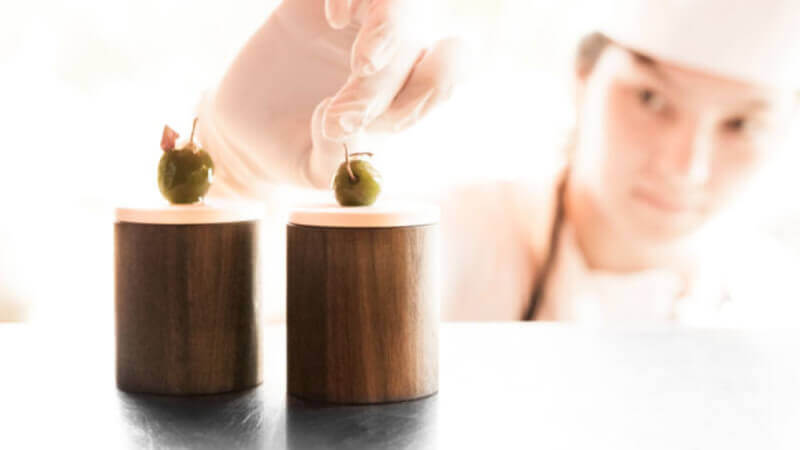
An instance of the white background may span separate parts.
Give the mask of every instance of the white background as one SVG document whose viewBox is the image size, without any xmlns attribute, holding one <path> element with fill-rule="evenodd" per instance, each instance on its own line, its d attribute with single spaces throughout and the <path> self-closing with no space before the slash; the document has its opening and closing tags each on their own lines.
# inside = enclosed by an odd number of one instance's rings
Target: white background
<svg viewBox="0 0 800 450">
<path fill-rule="evenodd" d="M 210 1 L 41 0 L 26 2 L 5 2 L 0 8 L 0 225 L 0 318 L 57 318 L 68 311 L 108 312 L 113 299 L 112 246 L 112 208 L 124 198 L 158 196 L 156 185 L 160 133 L 164 122 L 186 130 L 191 122 L 191 110 L 203 90 L 213 85 L 243 42 L 267 16 L 276 2 L 264 0 Z M 572 120 L 569 67 L 577 38 L 590 18 L 586 4 L 579 1 L 439 0 L 441 28 L 464 34 L 476 44 L 477 71 L 452 101 L 416 127 L 383 143 L 378 161 L 391 191 L 412 173 L 419 182 L 410 188 L 427 189 L 478 178 L 514 177 L 534 173 L 538 161 L 558 153 Z M 797 221 L 796 151 L 789 151 L 753 192 L 750 203 L 742 204 L 740 218 L 793 243 Z M 484 127 L 453 133 L 462 119 L 478 114 L 486 118 Z M 268 299 L 267 310 L 279 311 L 283 300 L 276 294 Z M 269 252 L 276 261 L 285 255 L 278 246 Z M 275 264 L 272 274 L 278 282 L 282 277 Z"/>
</svg>

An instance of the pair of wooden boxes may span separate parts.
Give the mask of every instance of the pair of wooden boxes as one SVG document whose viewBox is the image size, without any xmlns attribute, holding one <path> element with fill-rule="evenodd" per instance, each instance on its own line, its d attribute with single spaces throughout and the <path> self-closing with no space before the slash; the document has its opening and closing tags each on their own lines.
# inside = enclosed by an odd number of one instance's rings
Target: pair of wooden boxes
<svg viewBox="0 0 800 450">
<path fill-rule="evenodd" d="M 287 384 L 289 393 L 300 398 L 337 403 L 373 403 L 407 400 L 431 395 L 438 390 L 438 209 L 424 205 L 346 208 L 331 205 L 292 210 L 287 227 Z M 179 395 L 220 393 L 252 387 L 262 382 L 258 252 L 260 207 L 216 204 L 117 209 L 115 228 L 115 290 L 117 386 L 124 391 Z"/>
</svg>

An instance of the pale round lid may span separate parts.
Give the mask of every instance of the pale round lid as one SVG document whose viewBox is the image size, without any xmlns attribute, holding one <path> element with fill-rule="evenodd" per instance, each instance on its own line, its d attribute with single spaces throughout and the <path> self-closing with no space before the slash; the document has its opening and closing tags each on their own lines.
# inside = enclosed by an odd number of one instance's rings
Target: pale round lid
<svg viewBox="0 0 800 450">
<path fill-rule="evenodd" d="M 196 224 L 237 222 L 258 220 L 262 218 L 264 209 L 263 205 L 255 202 L 249 202 L 228 200 L 206 199 L 203 203 L 184 205 L 175 205 L 165 202 L 143 205 L 133 205 L 115 208 L 115 219 L 119 222 L 126 222 L 156 224 Z"/>
<path fill-rule="evenodd" d="M 329 203 L 310 205 L 293 208 L 289 214 L 289 223 L 297 225 L 328 227 L 363 228 L 417 226 L 438 223 L 440 215 L 439 207 L 433 204 L 422 203 L 380 202 L 370 206 L 356 207 L 343 207 L 333 203 Z"/>
</svg>

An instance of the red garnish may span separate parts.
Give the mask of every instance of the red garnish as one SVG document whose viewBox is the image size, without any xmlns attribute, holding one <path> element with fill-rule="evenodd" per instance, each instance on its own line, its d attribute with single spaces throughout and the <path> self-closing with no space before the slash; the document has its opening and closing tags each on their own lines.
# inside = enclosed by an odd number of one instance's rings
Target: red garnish
<svg viewBox="0 0 800 450">
<path fill-rule="evenodd" d="M 161 146 L 162 150 L 167 151 L 173 150 L 175 147 L 175 143 L 179 135 L 177 132 L 172 129 L 167 125 L 165 125 L 163 130 L 161 142 Z"/>
</svg>

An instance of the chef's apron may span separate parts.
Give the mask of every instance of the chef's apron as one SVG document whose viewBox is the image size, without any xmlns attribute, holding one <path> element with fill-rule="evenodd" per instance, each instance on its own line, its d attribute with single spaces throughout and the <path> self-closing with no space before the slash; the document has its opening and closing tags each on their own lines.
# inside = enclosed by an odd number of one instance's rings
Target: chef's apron
<svg viewBox="0 0 800 450">
<path fill-rule="evenodd" d="M 550 236 L 546 258 L 541 270 L 539 270 L 537 278 L 526 309 L 523 315 L 522 320 L 528 321 L 535 320 L 537 311 L 541 304 L 549 277 L 554 268 L 557 254 L 560 233 L 565 217 L 565 197 L 566 187 L 569 171 L 569 166 L 559 178 L 556 194 L 556 208 L 550 231 Z"/>
</svg>

